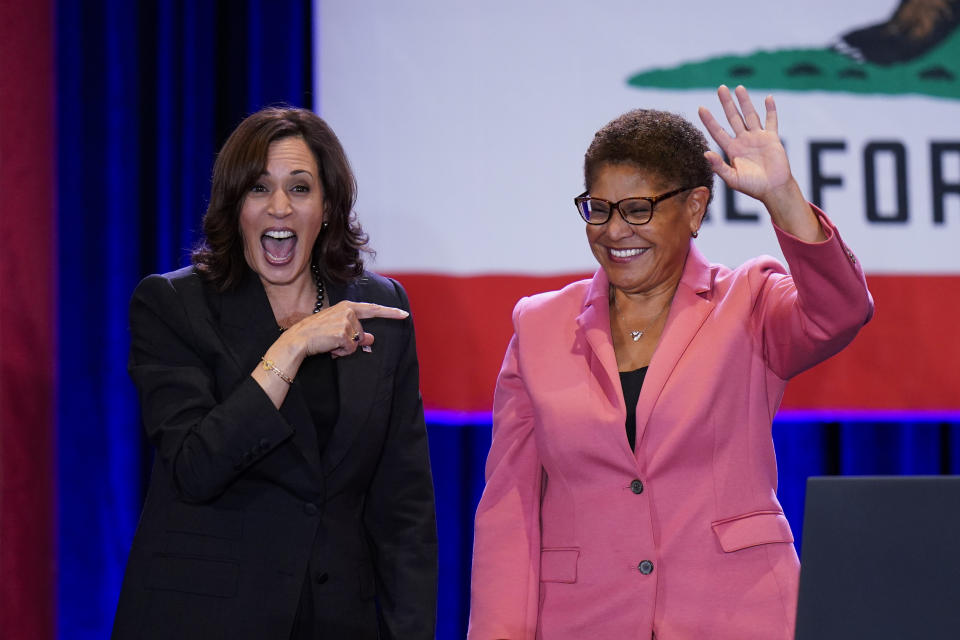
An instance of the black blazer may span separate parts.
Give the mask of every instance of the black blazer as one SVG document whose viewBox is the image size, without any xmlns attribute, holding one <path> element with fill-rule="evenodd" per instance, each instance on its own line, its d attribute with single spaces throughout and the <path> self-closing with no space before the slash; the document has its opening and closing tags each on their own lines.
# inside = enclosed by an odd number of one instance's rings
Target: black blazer
<svg viewBox="0 0 960 640">
<path fill-rule="evenodd" d="M 321 456 L 304 394 L 325 392 L 305 387 L 295 380 L 279 412 L 249 374 L 278 334 L 270 306 L 258 277 L 250 271 L 238 289 L 220 294 L 191 268 L 145 278 L 134 292 L 129 312 L 132 337 L 129 371 L 139 391 L 143 425 L 156 453 L 146 500 L 129 557 L 113 631 L 113 638 L 288 639 L 309 564 L 316 606 L 329 638 L 434 638 L 437 560 L 435 511 L 412 320 L 363 320 L 364 328 L 376 336 L 372 351 L 336 359 L 339 391 L 339 418 Z M 406 294 L 397 282 L 367 272 L 351 285 L 327 287 L 332 304 L 344 299 L 408 308 Z"/>
</svg>

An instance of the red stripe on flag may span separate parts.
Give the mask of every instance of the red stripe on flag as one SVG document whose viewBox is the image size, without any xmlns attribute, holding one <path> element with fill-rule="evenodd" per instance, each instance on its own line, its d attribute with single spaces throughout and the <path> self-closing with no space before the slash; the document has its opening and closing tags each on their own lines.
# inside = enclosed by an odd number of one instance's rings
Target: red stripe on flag
<svg viewBox="0 0 960 640">
<path fill-rule="evenodd" d="M 960 313 L 960 276 L 871 276 L 867 279 L 877 307 L 875 316 L 846 350 L 790 382 L 782 406 L 793 409 L 877 409 L 960 410 L 960 341 L 955 337 Z M 491 408 L 495 380 L 512 331 L 511 310 L 519 297 L 558 288 L 590 274 L 551 276 L 443 276 L 406 273 L 397 275 L 409 294 L 416 325 L 424 404 L 430 409 L 462 411 L 485 411 Z"/>
<path fill-rule="evenodd" d="M 960 276 L 885 276 L 868 276 L 868 283 L 876 305 L 875 316 L 842 353 L 790 381 L 782 406 L 790 408 L 824 408 L 950 410 L 960 409 L 960 339 L 956 338 L 960 315 Z"/>
<path fill-rule="evenodd" d="M 436 275 L 402 274 L 398 278 L 408 293 L 416 326 L 422 390 L 425 404 L 429 409 L 445 409 L 461 411 L 482 411 L 491 409 L 494 386 L 512 331 L 511 311 L 521 297 L 542 291 L 560 288 L 570 282 L 583 277 L 574 275 L 542 277 L 505 275 L 458 277 Z"/>
</svg>

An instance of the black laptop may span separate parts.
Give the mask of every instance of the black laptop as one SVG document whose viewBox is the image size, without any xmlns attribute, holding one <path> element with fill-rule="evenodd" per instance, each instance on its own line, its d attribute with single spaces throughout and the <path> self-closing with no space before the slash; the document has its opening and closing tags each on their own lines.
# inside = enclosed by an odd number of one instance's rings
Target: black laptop
<svg viewBox="0 0 960 640">
<path fill-rule="evenodd" d="M 848 477 L 816 477 L 808 479 L 804 520 L 796 640 L 914 640 L 960 639 L 960 476 Z"/>
</svg>

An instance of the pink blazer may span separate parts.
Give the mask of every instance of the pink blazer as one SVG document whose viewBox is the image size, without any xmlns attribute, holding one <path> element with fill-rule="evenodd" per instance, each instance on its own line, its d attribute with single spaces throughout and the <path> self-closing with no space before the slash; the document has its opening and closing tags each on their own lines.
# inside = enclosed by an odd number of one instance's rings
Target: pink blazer
<svg viewBox="0 0 960 640">
<path fill-rule="evenodd" d="M 770 426 L 789 378 L 840 351 L 872 316 L 873 305 L 860 265 L 825 215 L 818 211 L 828 241 L 808 245 L 777 228 L 777 235 L 793 276 L 771 257 L 756 258 L 735 270 L 708 263 L 693 245 L 637 404 L 637 452 L 630 451 L 624 427 L 626 412 L 610 333 L 608 282 L 603 271 L 563 289 L 522 299 L 513 312 L 515 333 L 508 348 L 495 393 L 493 439 L 486 467 L 487 484 L 476 514 L 469 639 L 529 639 L 663 639 L 792 639 L 799 571 L 792 533 L 776 497 L 777 473 Z"/>
</svg>

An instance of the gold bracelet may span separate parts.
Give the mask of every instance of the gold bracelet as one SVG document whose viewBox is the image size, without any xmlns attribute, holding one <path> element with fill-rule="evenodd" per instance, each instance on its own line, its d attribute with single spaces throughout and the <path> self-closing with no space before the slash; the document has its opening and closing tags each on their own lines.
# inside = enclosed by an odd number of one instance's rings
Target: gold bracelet
<svg viewBox="0 0 960 640">
<path fill-rule="evenodd" d="M 285 374 L 283 371 L 278 368 L 272 360 L 266 360 L 265 357 L 261 357 L 261 361 L 263 364 L 263 370 L 272 371 L 281 379 L 288 384 L 292 385 L 293 379 Z"/>
</svg>

